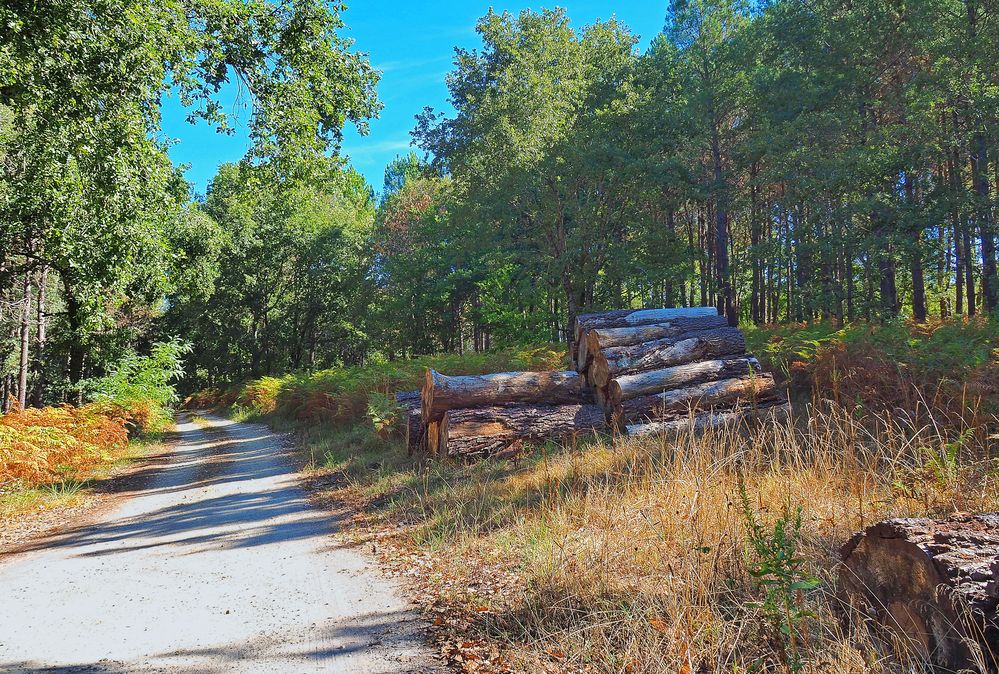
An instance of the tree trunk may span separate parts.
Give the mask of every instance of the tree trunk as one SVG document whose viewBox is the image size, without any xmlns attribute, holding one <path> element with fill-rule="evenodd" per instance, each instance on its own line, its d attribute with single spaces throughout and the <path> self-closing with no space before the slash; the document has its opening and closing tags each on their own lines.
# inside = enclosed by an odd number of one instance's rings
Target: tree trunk
<svg viewBox="0 0 999 674">
<path fill-rule="evenodd" d="M 587 377 L 592 386 L 605 387 L 611 379 L 623 374 L 628 374 L 645 370 L 660 369 L 695 361 L 743 353 L 745 349 L 744 336 L 738 328 L 728 327 L 691 333 L 672 338 L 667 338 L 632 346 L 613 347 L 594 354 L 593 362 L 587 372 Z"/>
<path fill-rule="evenodd" d="M 999 642 L 999 626 L 996 621 L 997 577 L 999 570 L 999 513 L 981 515 L 956 514 L 942 520 L 915 518 L 883 521 L 854 536 L 841 550 L 843 562 L 839 577 L 839 589 L 851 611 L 851 618 L 862 617 L 879 625 L 895 643 L 902 643 L 937 667 L 949 671 L 995 671 Z"/>
<path fill-rule="evenodd" d="M 428 368 L 422 393 L 422 410 L 425 419 L 438 421 L 448 410 L 473 407 L 494 406 L 515 403 L 580 404 L 587 401 L 590 396 L 585 389 L 585 380 L 579 373 L 572 371 L 550 372 L 509 372 L 472 376 L 446 376 Z"/>
<path fill-rule="evenodd" d="M 631 424 L 624 427 L 628 436 L 642 436 L 661 435 L 681 431 L 698 431 L 716 427 L 735 426 L 745 421 L 759 419 L 769 423 L 783 422 L 790 418 L 791 410 L 789 403 L 779 400 L 769 404 L 752 407 L 739 407 L 726 411 L 712 411 L 697 413 L 686 418 Z"/>
<path fill-rule="evenodd" d="M 730 326 L 737 326 L 738 318 L 735 310 L 734 293 L 729 271 L 727 204 L 727 187 L 724 180 L 718 124 L 712 108 L 711 114 L 713 123 L 712 140 L 712 153 L 715 188 L 715 259 L 717 280 L 719 285 L 718 311 L 727 318 Z"/>
<path fill-rule="evenodd" d="M 700 383 L 735 377 L 741 377 L 762 372 L 762 368 L 754 356 L 741 356 L 732 358 L 709 360 L 617 377 L 609 382 L 606 393 L 607 405 L 618 406 L 623 401 L 685 387 Z"/>
<path fill-rule="evenodd" d="M 491 407 L 449 410 L 441 419 L 437 436 L 437 453 L 450 456 L 487 455 L 504 449 L 517 440 L 537 440 L 563 437 L 577 433 L 592 431 L 607 426 L 603 409 L 596 405 L 542 405 L 534 406 L 522 405 L 506 407 Z"/>
<path fill-rule="evenodd" d="M 997 293 L 999 293 L 999 279 L 997 279 L 997 267 L 994 234 L 992 224 L 992 207 L 990 201 L 990 188 L 987 174 L 988 164 L 987 144 L 984 134 L 979 133 L 973 138 L 971 155 L 972 177 L 977 202 L 976 210 L 982 249 L 982 268 L 981 281 L 984 307 L 986 311 L 993 311 L 997 305 Z"/>
<path fill-rule="evenodd" d="M 20 353 L 18 372 L 17 397 L 19 405 L 23 409 L 27 403 L 28 376 L 30 355 L 30 337 L 32 288 L 30 271 L 26 271 L 24 275 L 22 298 L 22 308 L 19 337 Z"/>
<path fill-rule="evenodd" d="M 412 455 L 414 451 L 420 448 L 424 440 L 424 433 L 423 416 L 421 410 L 421 401 L 422 397 L 420 391 L 409 391 L 405 392 L 396 392 L 395 399 L 403 415 L 401 427 L 408 453 Z"/>
<path fill-rule="evenodd" d="M 923 265 L 922 248 L 922 229 L 915 225 L 912 229 L 912 249 L 910 253 L 910 271 L 913 293 L 913 317 L 916 323 L 925 323 L 928 315 Z M 910 212 L 915 212 L 917 207 L 914 182 L 910 172 L 906 171 L 904 182 L 904 189 Z"/>
<path fill-rule="evenodd" d="M 85 354 L 84 332 L 83 327 L 84 317 L 82 304 L 73 293 L 71 283 L 66 279 L 66 275 L 62 273 L 68 325 L 70 336 L 68 374 L 71 387 L 68 393 L 69 398 L 68 402 L 78 405 L 82 403 L 82 390 L 78 387 L 82 379 Z"/>
<path fill-rule="evenodd" d="M 34 384 L 34 404 L 39 407 L 43 406 L 45 401 L 45 364 L 47 340 L 46 289 L 48 274 L 48 267 L 43 265 L 39 274 L 37 300 L 36 329 L 36 346 L 33 364 Z"/>
<path fill-rule="evenodd" d="M 585 365 L 592 359 L 592 354 L 606 348 L 632 345 L 680 335 L 685 333 L 723 327 L 727 325 L 725 317 L 718 315 L 700 317 L 680 318 L 667 322 L 620 328 L 597 328 L 587 331 L 580 341 L 580 354 L 586 356 Z"/>
<path fill-rule="evenodd" d="M 777 401 L 776 384 L 771 374 L 755 374 L 746 376 L 701 383 L 652 395 L 647 395 L 625 400 L 613 407 L 611 417 L 621 423 L 641 421 L 663 421 L 686 418 L 691 412 L 720 407 L 729 407 L 741 401 L 753 406 Z"/>
</svg>

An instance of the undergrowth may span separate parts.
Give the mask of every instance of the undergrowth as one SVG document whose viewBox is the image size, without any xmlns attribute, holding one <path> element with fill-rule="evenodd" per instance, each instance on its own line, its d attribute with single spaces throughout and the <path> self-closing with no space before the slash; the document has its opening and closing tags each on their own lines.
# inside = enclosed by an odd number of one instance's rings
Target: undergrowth
<svg viewBox="0 0 999 674">
<path fill-rule="evenodd" d="M 993 454 L 997 330 L 991 322 L 956 321 L 921 327 L 902 324 L 840 328 L 822 325 L 748 331 L 749 347 L 790 382 L 797 396 L 795 420 L 669 436 L 614 440 L 597 434 L 527 449 L 518 456 L 463 463 L 408 457 L 400 439 L 374 427 L 388 417 L 382 401 L 368 409 L 368 393 L 418 387 L 424 365 L 449 373 L 519 369 L 509 357 L 498 367 L 485 357 L 467 370 L 434 360 L 388 366 L 406 374 L 393 377 L 378 365 L 368 376 L 354 371 L 273 380 L 232 393 L 232 402 L 249 402 L 241 414 L 263 414 L 272 424 L 296 430 L 313 474 L 324 476 L 330 498 L 355 504 L 363 514 L 352 529 L 360 539 L 377 541 L 387 563 L 421 579 L 435 629 L 445 630 L 441 652 L 464 671 L 663 673 L 796 671 L 893 673 L 912 670 L 909 661 L 859 626 L 844 628 L 836 590 L 838 551 L 853 533 L 883 518 L 999 510 L 999 482 Z M 329 415 L 306 414 L 308 394 L 334 397 Z"/>
</svg>

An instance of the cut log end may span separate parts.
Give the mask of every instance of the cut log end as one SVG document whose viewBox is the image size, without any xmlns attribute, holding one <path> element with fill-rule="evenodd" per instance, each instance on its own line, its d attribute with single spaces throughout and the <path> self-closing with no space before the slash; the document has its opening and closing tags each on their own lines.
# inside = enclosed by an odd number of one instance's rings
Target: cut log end
<svg viewBox="0 0 999 674">
<path fill-rule="evenodd" d="M 898 519 L 881 522 L 854 536 L 842 549 L 843 562 L 839 576 L 839 591 L 850 611 L 850 618 L 872 621 L 887 640 L 947 671 L 957 671 L 966 669 L 994 671 L 999 650 L 999 628 L 996 617 L 997 599 L 995 573 L 999 568 L 999 513 L 984 515 L 958 514 L 943 520 L 915 519 Z"/>
</svg>

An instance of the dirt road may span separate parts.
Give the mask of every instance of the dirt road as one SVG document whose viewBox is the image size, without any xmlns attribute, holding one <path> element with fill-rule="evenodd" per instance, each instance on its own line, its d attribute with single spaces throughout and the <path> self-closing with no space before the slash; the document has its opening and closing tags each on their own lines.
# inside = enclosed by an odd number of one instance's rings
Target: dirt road
<svg viewBox="0 0 999 674">
<path fill-rule="evenodd" d="M 138 490 L 98 522 L 71 529 L 34 544 L 33 549 L 0 559 L 0 672 L 130 673 L 135 672 L 298 672 L 389 673 L 433 671 L 418 622 L 395 587 L 372 568 L 372 560 L 356 550 L 338 545 L 330 535 L 335 524 L 329 513 L 314 509 L 300 486 L 281 439 L 262 426 L 213 419 L 207 430 L 183 419 L 178 428 L 181 438 L 171 461 L 157 468 Z"/>
</svg>

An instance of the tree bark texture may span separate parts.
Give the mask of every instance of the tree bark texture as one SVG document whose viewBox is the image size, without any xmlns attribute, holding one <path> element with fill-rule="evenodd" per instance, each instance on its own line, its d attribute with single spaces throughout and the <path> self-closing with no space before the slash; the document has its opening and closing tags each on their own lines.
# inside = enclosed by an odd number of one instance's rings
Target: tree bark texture
<svg viewBox="0 0 999 674">
<path fill-rule="evenodd" d="M 945 671 L 996 671 L 996 656 L 999 652 L 999 625 L 996 618 L 999 564 L 999 512 L 981 515 L 957 514 L 938 520 L 921 518 L 895 519 L 880 522 L 855 535 L 841 550 L 843 562 L 839 576 L 839 590 L 850 609 L 849 618 L 870 621 L 878 625 L 884 636 L 923 657 Z"/>
<path fill-rule="evenodd" d="M 582 376 L 574 371 L 542 372 L 507 372 L 484 375 L 462 376 L 446 376 L 428 368 L 422 394 L 423 417 L 429 420 L 438 420 L 449 410 L 454 409 L 502 405 L 514 403 L 577 404 L 592 400 Z"/>
<path fill-rule="evenodd" d="M 612 417 L 620 423 L 679 419 L 687 417 L 692 412 L 737 404 L 766 406 L 779 400 L 773 376 L 768 374 L 756 374 L 701 383 L 691 386 L 625 400 L 612 407 Z"/>
<path fill-rule="evenodd" d="M 579 340 L 579 354 L 577 360 L 577 371 L 584 371 L 589 365 L 595 352 L 605 348 L 631 345 L 679 335 L 688 332 L 723 327 L 727 326 L 727 318 L 719 315 L 693 317 L 682 317 L 660 323 L 644 325 L 613 328 L 597 328 L 586 330 Z"/>
<path fill-rule="evenodd" d="M 592 431 L 607 426 L 603 409 L 596 405 L 578 405 L 526 405 L 448 410 L 441 419 L 436 437 L 437 443 L 437 454 L 451 456 L 487 455 L 501 450 L 514 441 L 522 439 L 538 440 L 549 438 L 561 438 L 572 434 Z"/>
<path fill-rule="evenodd" d="M 587 369 L 587 377 L 590 384 L 596 387 L 605 387 L 611 379 L 621 375 L 655 369 L 659 369 L 696 361 L 745 353 L 745 338 L 738 328 L 731 327 L 700 331 L 631 346 L 613 347 L 594 353 L 592 365 Z"/>
<path fill-rule="evenodd" d="M 717 427 L 734 426 L 750 420 L 761 420 L 771 423 L 780 423 L 790 418 L 791 412 L 790 404 L 781 400 L 764 405 L 737 407 L 729 410 L 700 412 L 684 418 L 628 424 L 625 429 L 628 436 L 650 436 L 667 434 L 682 431 L 699 431 Z"/>
<path fill-rule="evenodd" d="M 756 358 L 750 355 L 722 358 L 686 364 L 664 369 L 651 370 L 630 375 L 623 375 L 610 381 L 606 390 L 606 399 L 610 405 L 619 405 L 622 401 L 701 383 L 734 377 L 740 377 L 762 372 L 762 368 Z"/>
<path fill-rule="evenodd" d="M 578 346 L 580 340 L 586 330 L 601 328 L 629 327 L 667 322 L 679 318 L 713 316 L 719 315 L 715 307 L 686 307 L 678 308 L 641 309 L 637 310 L 628 309 L 577 315 L 572 328 L 572 362 L 577 362 Z"/>
</svg>

